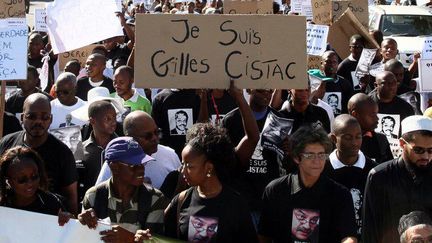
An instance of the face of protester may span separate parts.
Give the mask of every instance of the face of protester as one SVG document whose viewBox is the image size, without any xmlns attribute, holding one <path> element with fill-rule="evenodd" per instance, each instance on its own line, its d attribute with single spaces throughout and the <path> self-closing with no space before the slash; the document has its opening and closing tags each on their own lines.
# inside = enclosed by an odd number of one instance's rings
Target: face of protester
<svg viewBox="0 0 432 243">
<path fill-rule="evenodd" d="M 416 167 L 420 169 L 425 169 L 430 167 L 430 163 L 432 158 L 432 137 L 426 136 L 419 134 L 415 134 L 413 141 L 407 142 L 400 138 L 400 145 L 403 150 L 403 159 Z"/>
<path fill-rule="evenodd" d="M 392 70 L 391 71 L 394 75 L 396 78 L 397 84 L 399 88 L 402 85 L 404 77 L 404 73 L 405 71 L 403 67 L 397 67 L 399 68 L 395 68 Z"/>
<path fill-rule="evenodd" d="M 40 182 L 38 168 L 36 164 L 33 160 L 28 158 L 25 158 L 20 161 L 12 164 L 9 168 L 7 172 L 7 177 L 9 184 L 11 188 L 14 192 L 16 198 L 20 201 L 26 201 L 30 202 L 36 198 L 36 193 L 39 186 L 39 180 Z"/>
<path fill-rule="evenodd" d="M 35 76 L 33 72 L 29 71 L 27 73 L 27 79 L 25 80 L 20 80 L 18 84 L 18 87 L 21 88 L 22 92 L 29 92 L 34 90 L 38 84 L 38 77 Z"/>
<path fill-rule="evenodd" d="M 61 104 L 68 106 L 72 106 L 76 103 L 75 94 L 75 84 L 71 81 L 60 81 L 62 82 L 58 82 L 55 86 L 55 90 L 57 97 Z"/>
<path fill-rule="evenodd" d="M 336 75 L 337 71 L 338 63 L 339 65 L 338 60 L 336 55 L 327 55 L 327 56 L 323 58 L 322 65 L 322 67 L 326 76 L 329 77 Z"/>
<path fill-rule="evenodd" d="M 94 78 L 103 75 L 103 72 L 106 66 L 106 63 L 102 60 L 91 56 L 87 59 L 86 64 L 86 66 L 85 66 L 87 73 L 90 78 Z"/>
<path fill-rule="evenodd" d="M 299 169 L 300 175 L 303 178 L 307 177 L 317 179 L 321 174 L 324 168 L 326 158 L 318 158 L 326 154 L 324 146 L 318 143 L 314 143 L 312 144 L 307 144 L 297 161 Z M 306 158 L 310 155 L 315 158 Z"/>
<path fill-rule="evenodd" d="M 119 95 L 117 96 L 123 97 L 129 93 L 131 92 L 133 80 L 126 72 L 123 72 L 119 71 L 121 72 L 116 72 L 114 75 L 114 79 L 113 84 L 117 94 Z"/>
<path fill-rule="evenodd" d="M 410 227 L 406 231 L 406 237 L 407 241 L 405 242 L 414 243 L 432 242 L 432 226 L 428 225 L 418 225 Z"/>
<path fill-rule="evenodd" d="M 305 105 L 309 104 L 310 90 L 308 89 L 293 89 L 292 88 L 291 93 L 293 97 L 293 103 L 296 104 L 301 105 Z"/>
<path fill-rule="evenodd" d="M 116 37 L 112 37 L 110 38 L 109 38 L 103 41 L 103 45 L 106 49 L 107 50 L 109 51 L 113 49 L 117 46 L 117 39 Z"/>
<path fill-rule="evenodd" d="M 350 51 L 354 59 L 359 60 L 360 57 L 364 46 L 363 42 L 360 40 L 356 40 L 355 38 L 350 44 Z"/>
<path fill-rule="evenodd" d="M 378 124 L 379 119 L 377 115 L 378 113 L 378 105 L 373 103 L 374 104 L 368 104 L 361 108 L 357 109 L 353 115 L 355 116 L 364 132 L 370 131 L 374 131 Z"/>
<path fill-rule="evenodd" d="M 392 59 L 395 59 L 398 53 L 398 49 L 397 44 L 392 41 L 384 40 L 381 45 L 380 53 L 385 61 Z"/>
<path fill-rule="evenodd" d="M 334 137 L 337 150 L 340 155 L 344 155 L 344 157 L 356 157 L 361 147 L 362 141 L 362 132 L 360 126 L 356 124 L 350 124 L 352 125 L 347 125 L 342 129 L 341 130 L 340 134 L 336 135 L 333 135 Z"/>
<path fill-rule="evenodd" d="M 319 222 L 320 216 L 318 212 L 312 210 L 300 209 L 293 209 L 293 214 L 292 227 L 291 232 L 293 236 L 299 240 L 308 240 L 310 236 L 311 236 L 315 229 L 319 224 Z"/>
<path fill-rule="evenodd" d="M 37 56 L 41 55 L 41 50 L 44 49 L 44 44 L 42 38 L 39 34 L 34 34 L 30 36 L 28 46 L 30 55 L 33 57 L 37 57 Z"/>
<path fill-rule="evenodd" d="M 111 162 L 110 165 L 109 165 L 114 177 L 119 181 L 119 183 L 125 184 L 127 185 L 138 186 L 142 185 L 144 182 L 144 177 L 145 169 L 143 164 L 137 165 L 130 165 L 124 162 L 120 161 L 114 161 L 116 162 Z"/>
<path fill-rule="evenodd" d="M 23 113 L 21 118 L 22 120 L 23 126 L 26 132 L 26 135 L 36 138 L 45 136 L 52 121 L 51 109 L 49 103 L 45 102 L 39 100 L 25 106 L 24 105 Z"/>
<path fill-rule="evenodd" d="M 272 90 L 257 89 L 255 90 L 251 90 L 250 93 L 250 101 L 255 107 L 264 108 L 268 106 L 269 105 L 272 94 Z"/>
<path fill-rule="evenodd" d="M 90 122 L 94 130 L 96 130 L 100 133 L 105 134 L 110 136 L 111 135 L 115 132 L 117 124 L 116 119 L 116 112 L 114 108 L 113 106 L 113 108 L 106 111 L 98 116 L 90 118 Z"/>
<path fill-rule="evenodd" d="M 76 76 L 78 76 L 80 71 L 80 65 L 76 65 L 76 63 L 69 61 L 65 66 L 64 71 L 66 72 L 70 72 L 72 73 Z"/>
<path fill-rule="evenodd" d="M 213 164 L 207 160 L 206 156 L 202 154 L 198 154 L 192 151 L 191 146 L 187 145 L 182 152 L 182 165 L 183 163 L 182 170 L 183 176 L 187 184 L 191 186 L 198 186 L 204 184 L 208 177 L 205 175 L 209 172 L 213 171 Z"/>
<path fill-rule="evenodd" d="M 397 88 L 398 86 L 397 81 L 394 75 L 389 72 L 388 73 L 384 75 L 380 75 L 380 73 L 376 78 L 376 83 L 377 91 L 379 95 L 380 98 L 388 100 L 392 100 L 397 94 Z"/>
<path fill-rule="evenodd" d="M 149 118 L 144 118 L 142 119 L 146 119 L 139 123 L 138 122 L 136 128 L 133 132 L 133 133 L 128 135 L 134 137 L 138 142 L 144 151 L 145 153 L 150 155 L 156 152 L 157 152 L 157 147 L 159 143 L 159 130 L 156 124 L 153 119 Z"/>
</svg>

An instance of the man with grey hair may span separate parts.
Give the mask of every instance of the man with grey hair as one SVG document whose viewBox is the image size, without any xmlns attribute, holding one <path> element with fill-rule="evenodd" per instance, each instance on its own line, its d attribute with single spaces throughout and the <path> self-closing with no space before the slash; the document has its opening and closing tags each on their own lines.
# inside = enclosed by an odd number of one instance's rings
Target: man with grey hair
<svg viewBox="0 0 432 243">
<path fill-rule="evenodd" d="M 76 76 L 69 72 L 64 72 L 58 76 L 54 88 L 57 98 L 51 101 L 52 112 L 53 116 L 53 121 L 51 124 L 50 129 L 54 129 L 56 128 L 77 125 L 82 125 L 86 122 L 71 115 L 71 112 L 85 105 L 85 101 L 75 96 L 76 92 Z"/>
<path fill-rule="evenodd" d="M 169 147 L 165 146 L 159 144 L 159 137 L 160 131 L 152 117 L 145 112 L 136 110 L 126 116 L 123 126 L 125 136 L 131 136 L 138 142 L 143 149 L 145 153 L 151 155 L 155 160 L 147 163 L 145 167 L 145 177 L 146 181 L 154 186 L 154 187 L 159 189 L 168 173 L 179 168 L 181 164 L 179 159 L 174 150 Z M 104 163 L 97 180 L 96 185 L 111 177 L 111 173 L 109 166 L 105 163 Z"/>
<path fill-rule="evenodd" d="M 428 242 L 432 242 L 432 221 L 429 215 L 422 211 L 413 211 L 408 214 L 404 215 L 400 218 L 398 231 L 400 235 L 400 243 Z"/>
</svg>

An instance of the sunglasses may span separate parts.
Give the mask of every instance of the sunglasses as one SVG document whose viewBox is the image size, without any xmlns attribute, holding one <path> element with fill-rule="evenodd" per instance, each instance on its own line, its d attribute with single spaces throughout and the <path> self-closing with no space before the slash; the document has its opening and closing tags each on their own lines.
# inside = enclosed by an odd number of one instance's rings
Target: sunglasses
<svg viewBox="0 0 432 243">
<path fill-rule="evenodd" d="M 40 179 L 40 178 L 39 174 L 35 174 L 30 177 L 23 177 L 15 179 L 14 179 L 18 184 L 22 184 L 31 183 L 36 181 Z"/>
<path fill-rule="evenodd" d="M 24 113 L 25 120 L 26 119 L 31 120 L 33 121 L 39 119 L 43 121 L 47 121 L 50 120 L 52 115 L 50 114 L 45 114 L 47 113 L 40 115 L 39 115 L 35 113 Z"/>
<path fill-rule="evenodd" d="M 415 146 L 413 146 L 404 139 L 402 137 L 402 139 L 409 148 L 416 154 L 422 155 L 423 154 L 426 152 L 429 154 L 432 154 L 432 148 L 426 148 Z"/>
</svg>

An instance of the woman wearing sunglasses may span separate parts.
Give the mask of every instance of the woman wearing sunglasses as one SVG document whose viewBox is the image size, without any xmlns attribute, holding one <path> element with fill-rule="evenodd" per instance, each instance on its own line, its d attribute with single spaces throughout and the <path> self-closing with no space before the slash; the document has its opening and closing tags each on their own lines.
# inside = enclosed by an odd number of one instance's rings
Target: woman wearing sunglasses
<svg viewBox="0 0 432 243">
<path fill-rule="evenodd" d="M 29 148 L 21 146 L 17 146 L 6 151 L 0 159 L 0 206 L 9 207 L 29 211 L 59 216 L 59 225 L 64 225 L 73 215 L 64 211 L 64 207 L 59 197 L 56 195 L 47 191 L 48 183 L 44 166 L 43 161 L 36 152 Z"/>
</svg>

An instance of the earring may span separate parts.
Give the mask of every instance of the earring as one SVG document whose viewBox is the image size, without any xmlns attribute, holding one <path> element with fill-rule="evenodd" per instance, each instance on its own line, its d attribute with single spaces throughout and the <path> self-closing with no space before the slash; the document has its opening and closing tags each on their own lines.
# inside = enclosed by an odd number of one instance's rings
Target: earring
<svg viewBox="0 0 432 243">
<path fill-rule="evenodd" d="M 211 171 L 208 171 L 206 175 L 209 179 L 211 176 Z"/>
</svg>

